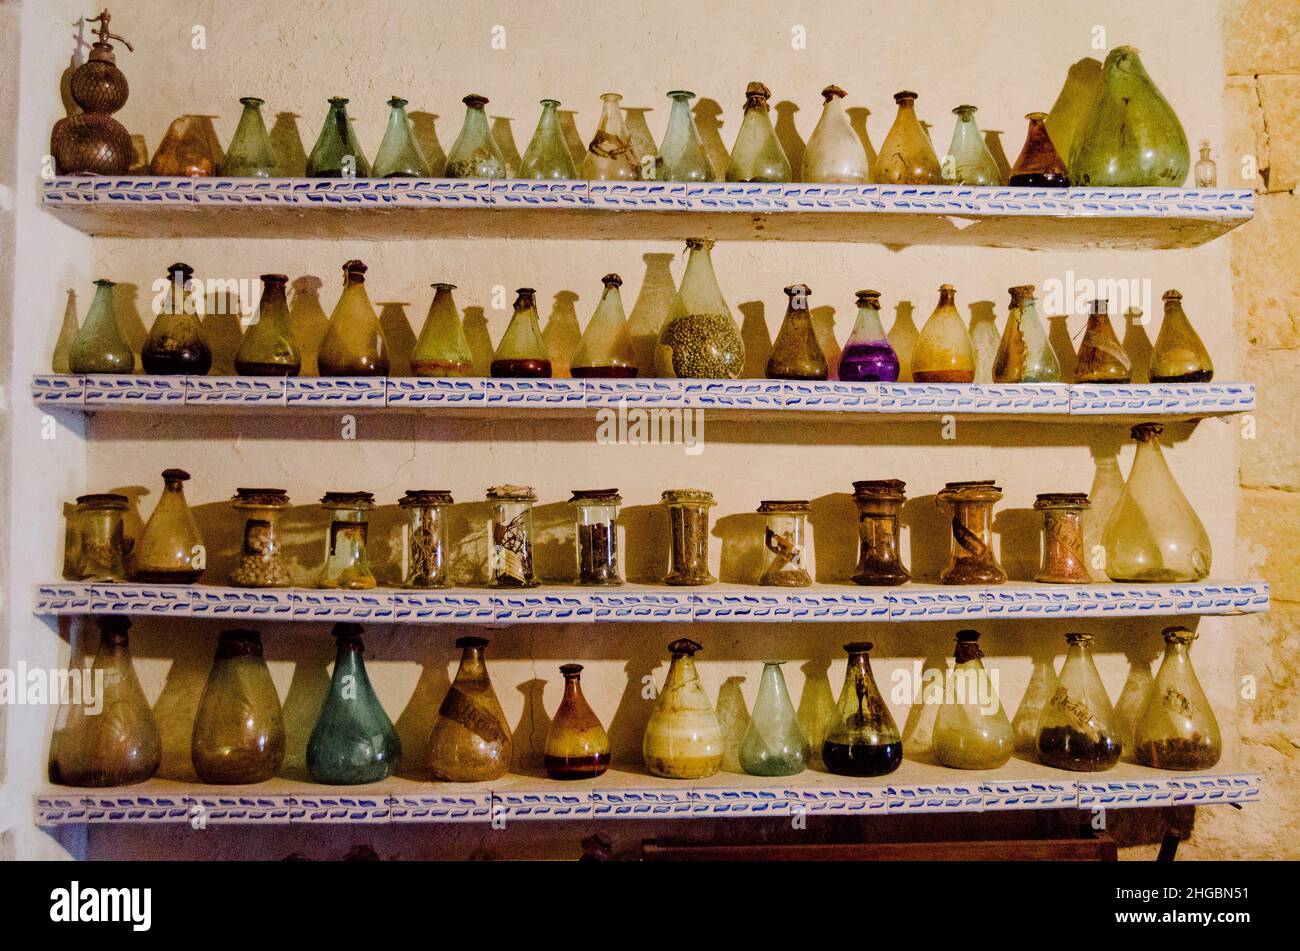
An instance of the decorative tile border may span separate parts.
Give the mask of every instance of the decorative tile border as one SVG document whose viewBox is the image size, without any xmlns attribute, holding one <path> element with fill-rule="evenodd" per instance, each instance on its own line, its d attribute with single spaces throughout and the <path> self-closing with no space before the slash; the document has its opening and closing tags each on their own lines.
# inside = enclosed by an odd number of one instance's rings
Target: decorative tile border
<svg viewBox="0 0 1300 951">
<path fill-rule="evenodd" d="M 786 387 L 784 381 L 772 380 L 682 380 L 683 406 L 705 408 L 783 409 Z"/>
<path fill-rule="evenodd" d="M 1035 780 L 1031 781 L 993 781 L 982 784 L 983 809 L 987 811 L 1070 808 L 1078 806 L 1078 792 L 1076 783 L 1072 780 Z"/>
<path fill-rule="evenodd" d="M 1241 774 L 1218 776 L 1195 776 L 1183 777 L 1176 773 L 1142 780 L 1109 781 L 1101 777 L 1095 780 L 1078 780 L 1078 808 L 1127 807 L 1144 807 L 1170 805 L 1204 805 L 1257 801 L 1262 795 L 1262 776 L 1258 774 Z"/>
<path fill-rule="evenodd" d="M 490 199 L 494 207 L 554 208 L 582 208 L 591 204 L 588 192 L 589 183 L 585 181 L 574 181 L 492 180 L 489 187 Z"/>
<path fill-rule="evenodd" d="M 736 621 L 759 622 L 820 621 L 885 621 L 891 617 L 890 596 L 881 589 L 853 589 L 833 593 L 801 594 L 799 589 L 759 588 L 743 593 L 701 591 L 694 594 L 696 621 Z"/>
<path fill-rule="evenodd" d="M 98 407 L 126 407 L 147 406 L 151 408 L 160 406 L 179 407 L 184 405 L 186 389 L 184 376 L 127 376 L 95 375 L 85 377 L 83 405 L 87 408 Z"/>
<path fill-rule="evenodd" d="M 86 382 L 84 377 L 73 375 L 51 374 L 33 376 L 31 391 L 34 401 L 38 405 L 55 407 L 60 406 L 81 407 L 84 401 Z"/>
<path fill-rule="evenodd" d="M 427 406 L 457 406 L 474 407 L 483 406 L 486 401 L 485 380 L 477 378 L 386 378 L 386 405 L 418 407 Z"/>
<path fill-rule="evenodd" d="M 593 181 L 586 184 L 588 200 L 591 207 L 597 209 L 642 210 L 658 211 L 673 210 L 686 210 L 689 206 L 687 198 L 687 183 L 649 181 L 645 182 Z"/>
<path fill-rule="evenodd" d="M 581 408 L 585 406 L 584 382 L 580 379 L 543 379 L 525 380 L 488 378 L 482 381 L 486 395 L 485 404 L 489 407 L 504 407 L 538 409 L 550 409 L 570 407 Z"/>
<path fill-rule="evenodd" d="M 286 405 L 293 407 L 336 409 L 341 408 L 365 409 L 370 408 L 381 408 L 386 405 L 387 391 L 386 378 L 380 377 L 317 377 L 311 378 L 300 377 L 286 379 Z"/>
<path fill-rule="evenodd" d="M 185 406 L 221 406 L 233 404 L 248 406 L 285 406 L 287 401 L 287 383 L 284 377 L 206 377 L 184 377 Z"/>
<path fill-rule="evenodd" d="M 466 822 L 486 822 L 491 818 L 492 796 L 490 790 L 476 793 L 439 794 L 435 792 L 406 793 L 391 796 L 388 805 L 389 821 L 393 823 Z"/>
</svg>

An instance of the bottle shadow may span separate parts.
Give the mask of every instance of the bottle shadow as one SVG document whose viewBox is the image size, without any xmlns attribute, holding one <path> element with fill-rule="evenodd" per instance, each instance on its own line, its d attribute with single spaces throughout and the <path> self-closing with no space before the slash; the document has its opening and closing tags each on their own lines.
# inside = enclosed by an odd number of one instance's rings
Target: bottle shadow
<svg viewBox="0 0 1300 951">
<path fill-rule="evenodd" d="M 269 133 L 272 149 L 275 156 L 279 174 L 285 177 L 305 177 L 308 155 L 303 144 L 297 121 L 300 117 L 293 112 L 278 112 Z"/>
<path fill-rule="evenodd" d="M 414 137 L 429 166 L 431 177 L 439 178 L 445 176 L 446 162 L 446 155 L 436 130 L 437 114 L 424 111 L 415 111 L 408 113 Z"/>
<path fill-rule="evenodd" d="M 766 519 L 763 515 L 753 512 L 725 515 L 715 520 L 711 535 L 720 539 L 720 550 L 721 554 L 718 578 L 722 583 L 756 584 L 765 566 L 767 555 L 763 542 Z"/>
<path fill-rule="evenodd" d="M 741 687 L 746 678 L 742 675 L 728 676 L 719 688 L 715 710 L 721 727 L 723 752 L 721 771 L 731 773 L 741 774 L 745 772 L 739 761 L 739 750 L 750 722 L 750 714 Z"/>
<path fill-rule="evenodd" d="M 491 133 L 503 156 L 507 169 L 507 177 L 514 177 L 521 163 L 521 156 L 515 141 L 511 124 L 513 119 L 494 115 L 491 119 Z"/>
<path fill-rule="evenodd" d="M 721 135 L 723 109 L 717 101 L 707 98 L 696 99 L 693 113 L 703 152 L 712 170 L 711 180 L 716 181 L 723 180 L 730 160 L 729 153 Z"/>
<path fill-rule="evenodd" d="M 791 101 L 784 100 L 775 104 L 774 109 L 776 113 L 775 130 L 776 136 L 781 145 L 790 164 L 792 181 L 800 180 L 806 146 L 797 129 L 795 122 L 795 114 L 799 111 L 799 107 Z"/>
<path fill-rule="evenodd" d="M 607 729 L 611 749 L 617 758 L 619 751 L 625 751 L 624 756 L 615 761 L 620 771 L 645 774 L 646 770 L 639 754 L 646 726 L 653 710 L 658 693 L 647 690 L 647 678 L 652 678 L 660 662 L 656 650 L 646 642 L 646 646 L 637 648 L 625 664 L 626 682 L 619 703 Z"/>
<path fill-rule="evenodd" d="M 411 355 L 415 346 L 416 338 L 406 312 L 407 302 L 378 302 L 380 326 L 385 340 L 389 362 L 389 375 L 396 377 L 411 375 Z"/>
<path fill-rule="evenodd" d="M 201 323 L 203 334 L 212 352 L 211 375 L 227 376 L 236 374 L 234 360 L 243 336 L 242 317 L 242 303 L 236 290 L 225 289 L 209 294 L 206 301 L 206 311 Z"/>
<path fill-rule="evenodd" d="M 556 110 L 562 137 L 569 151 L 575 167 L 580 167 L 587 150 L 587 145 L 576 124 L 576 110 Z"/>
<path fill-rule="evenodd" d="M 867 107 L 851 107 L 845 110 L 851 127 L 859 139 L 867 156 L 869 173 L 873 180 L 877 156 L 877 152 L 870 140 L 867 124 L 871 113 Z"/>
<path fill-rule="evenodd" d="M 191 760 L 192 735 L 200 701 L 215 656 L 216 638 L 201 636 L 169 639 L 164 654 L 171 660 L 162 689 L 152 708 L 161 738 L 162 758 L 157 778 L 186 782 L 198 782 Z"/>
<path fill-rule="evenodd" d="M 817 343 L 828 364 L 828 379 L 838 380 L 838 367 L 842 349 L 835 332 L 835 309 L 830 306 L 811 307 L 810 317 Z"/>
<path fill-rule="evenodd" d="M 1006 183 L 1010 174 L 1011 164 L 1006 154 L 1002 140 L 1003 132 L 999 130 L 987 130 L 983 130 L 984 143 L 999 171 L 1001 181 Z"/>
<path fill-rule="evenodd" d="M 539 678 L 532 678 L 516 686 L 516 690 L 523 695 L 524 702 L 520 717 L 512 733 L 512 758 L 511 771 L 518 774 L 535 777 L 545 777 L 544 760 L 545 742 L 553 721 L 545 709 L 543 698 L 546 681 Z"/>
<path fill-rule="evenodd" d="M 310 649 L 316 656 L 310 659 L 299 659 L 295 664 L 290 684 L 281 704 L 286 736 L 284 760 L 276 775 L 281 778 L 305 782 L 313 781 L 307 766 L 307 748 L 313 731 L 323 709 L 330 686 L 329 664 L 333 654 L 325 638 L 319 638 L 309 642 Z"/>
<path fill-rule="evenodd" d="M 629 331 L 641 376 L 650 377 L 655 375 L 655 348 L 660 331 L 669 311 L 677 290 L 669 265 L 674 260 L 674 255 L 665 253 L 647 253 L 642 256 L 645 270 L 641 286 L 628 318 Z"/>
<path fill-rule="evenodd" d="M 843 583 L 851 578 L 858 560 L 858 538 L 856 506 L 849 493 L 831 493 L 812 500 L 810 522 L 815 552 L 812 567 L 814 578 L 819 583 Z"/>
<path fill-rule="evenodd" d="M 421 661 L 421 672 L 411 696 L 396 719 L 394 726 L 399 738 L 403 754 L 397 773 L 399 777 L 416 780 L 428 780 L 429 739 L 441 705 L 450 687 L 447 658 Z"/>
<path fill-rule="evenodd" d="M 951 545 L 951 521 L 947 506 L 940 503 L 934 494 L 913 497 L 904 502 L 900 514 L 900 521 L 907 534 L 910 558 L 905 560 L 913 581 L 930 584 L 939 583 L 939 577 L 947 562 Z"/>
<path fill-rule="evenodd" d="M 463 324 L 472 359 L 473 371 L 474 376 L 485 377 L 489 375 L 494 350 L 488 329 L 488 322 L 484 308 L 475 306 L 463 308 Z"/>
<path fill-rule="evenodd" d="M 637 544 L 624 546 L 624 567 L 626 580 L 633 583 L 660 584 L 667 572 L 668 532 L 668 520 L 663 506 L 656 504 L 628 506 L 620 510 L 620 522 L 626 537 L 637 540 Z"/>
<path fill-rule="evenodd" d="M 1133 307 L 1125 315 L 1125 335 L 1121 345 L 1130 357 L 1132 372 L 1131 382 L 1135 384 L 1145 384 L 1150 382 L 1150 368 L 1153 346 L 1147 332 L 1146 322 L 1143 317 L 1143 313 L 1139 308 Z"/>
<path fill-rule="evenodd" d="M 573 291 L 563 290 L 555 293 L 551 314 L 541 334 L 552 364 L 552 377 L 569 378 L 571 363 L 581 339 L 581 330 L 575 306 L 580 296 Z"/>
<path fill-rule="evenodd" d="M 1054 689 L 1057 678 L 1054 662 L 1055 653 L 1037 646 L 1031 653 L 1032 672 L 1021 701 L 1012 719 L 1012 726 L 1016 755 L 1031 761 L 1037 761 L 1037 735 L 1039 718 Z"/>
<path fill-rule="evenodd" d="M 623 106 L 625 129 L 632 144 L 636 157 L 641 164 L 642 178 L 648 180 L 663 180 L 663 161 L 646 119 L 646 114 L 654 109 L 647 107 L 633 107 Z M 650 168 L 649 175 L 646 171 L 648 163 Z M 646 162 L 647 157 L 651 159 L 651 163 Z"/>
<path fill-rule="evenodd" d="M 975 350 L 976 369 L 975 382 L 992 382 L 992 372 L 997 350 L 999 336 L 996 324 L 996 314 L 994 301 L 973 301 L 970 305 L 969 335 Z M 978 344 L 979 339 L 986 336 L 990 339 L 991 346 L 982 348 Z"/>
<path fill-rule="evenodd" d="M 1032 581 L 1040 565 L 1042 513 L 1031 508 L 1004 508 L 996 511 L 993 522 L 993 533 L 999 536 L 1000 563 L 1010 579 L 1017 581 Z"/>
<path fill-rule="evenodd" d="M 293 280 L 291 285 L 293 293 L 289 308 L 289 319 L 293 336 L 301 354 L 300 376 L 318 376 L 317 353 L 328 328 L 329 319 L 322 306 L 319 295 L 324 281 L 313 275 L 304 275 Z"/>
<path fill-rule="evenodd" d="M 141 290 L 139 286 L 133 283 L 118 283 L 112 288 L 113 305 L 117 318 L 119 328 L 135 356 L 134 374 L 140 374 L 142 370 L 140 355 L 148 331 L 137 305 L 137 300 Z"/>
<path fill-rule="evenodd" d="M 766 377 L 766 366 L 772 350 L 772 338 L 768 329 L 765 317 L 765 304 L 760 301 L 749 301 L 738 304 L 738 310 L 742 313 L 741 335 L 745 353 L 744 363 L 741 376 L 746 379 L 762 379 Z"/>
<path fill-rule="evenodd" d="M 1075 342 L 1069 332 L 1067 315 L 1052 315 L 1047 318 L 1049 326 L 1049 343 L 1056 355 L 1061 368 L 1061 381 L 1070 382 L 1076 379 L 1078 362 Z"/>
<path fill-rule="evenodd" d="M 77 307 L 77 292 L 69 288 L 66 292 L 66 302 L 59 333 L 51 359 L 51 371 L 56 374 L 67 374 L 71 372 L 69 361 L 71 347 L 78 334 L 79 326 Z"/>
<path fill-rule="evenodd" d="M 895 305 L 895 318 L 887 335 L 888 340 L 899 360 L 900 366 L 898 381 L 909 382 L 913 380 L 911 369 L 912 356 L 919 333 L 914 317 L 914 308 L 911 301 L 901 300 Z"/>
<path fill-rule="evenodd" d="M 806 661 L 801 667 L 805 680 L 796 713 L 796 718 L 810 745 L 811 755 L 808 767 L 825 771 L 825 765 L 821 755 L 823 740 L 838 716 L 836 701 L 829 675 L 830 659 L 820 657 Z"/>
</svg>

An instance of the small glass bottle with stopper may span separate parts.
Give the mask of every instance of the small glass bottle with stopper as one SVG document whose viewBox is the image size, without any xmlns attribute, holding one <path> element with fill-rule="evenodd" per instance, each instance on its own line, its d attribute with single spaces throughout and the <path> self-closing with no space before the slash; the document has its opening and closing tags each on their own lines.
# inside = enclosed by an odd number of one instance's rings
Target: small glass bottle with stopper
<svg viewBox="0 0 1300 951">
<path fill-rule="evenodd" d="M 544 748 L 544 766 L 549 777 L 558 780 L 576 780 L 593 778 L 606 772 L 610 763 L 610 741 L 598 718 L 586 700 L 581 689 L 580 678 L 583 665 L 568 662 L 559 668 L 564 680 L 564 695 L 550 726 Z"/>
<path fill-rule="evenodd" d="M 880 292 L 873 290 L 856 291 L 857 314 L 856 321 L 841 353 L 838 369 L 839 380 L 847 382 L 893 382 L 898 380 L 900 369 L 900 359 L 885 334 L 880 318 Z"/>
<path fill-rule="evenodd" d="M 1200 156 L 1194 167 L 1194 178 L 1197 188 L 1213 188 L 1217 186 L 1217 165 L 1211 157 L 1211 146 L 1208 138 L 1200 141 L 1199 150 Z"/>
<path fill-rule="evenodd" d="M 1090 634 L 1072 633 L 1066 635 L 1068 651 L 1055 687 L 1040 715 L 1037 742 L 1038 755 L 1043 764 L 1073 771 L 1101 771 L 1111 768 L 1118 762 L 1122 749 L 1121 739 L 1114 727 L 1115 713 L 1089 650 L 1093 638 Z"/>
<path fill-rule="evenodd" d="M 131 579 L 137 582 L 191 584 L 198 580 L 204 572 L 206 557 L 203 541 L 192 512 L 185 500 L 183 486 L 190 478 L 189 473 L 180 469 L 170 468 L 163 471 L 164 490 L 154 511 L 131 551 L 130 566 Z"/>
<path fill-rule="evenodd" d="M 169 283 L 160 310 L 142 347 L 141 360 L 145 374 L 206 376 L 212 364 L 212 351 L 202 332 L 200 321 L 203 307 L 196 293 L 197 284 L 192 280 L 193 268 L 187 264 L 175 263 L 168 270 Z"/>
<path fill-rule="evenodd" d="M 602 278 L 604 289 L 596 309 L 581 337 L 570 368 L 571 376 L 578 378 L 636 378 L 638 371 L 637 362 L 619 289 L 623 282 L 619 274 L 611 273 Z"/>
<path fill-rule="evenodd" d="M 783 289 L 788 299 L 787 310 L 766 367 L 766 376 L 770 379 L 809 380 L 826 380 L 829 372 L 828 363 L 814 332 L 808 300 L 812 290 L 806 285 L 794 284 Z"/>
<path fill-rule="evenodd" d="M 1218 761 L 1222 751 L 1221 735 L 1217 721 L 1192 666 L 1190 652 L 1196 633 L 1184 627 L 1170 627 L 1162 631 L 1166 646 L 1162 662 L 1135 723 L 1135 758 L 1145 765 L 1163 769 L 1178 770 L 1211 769 Z"/>
<path fill-rule="evenodd" d="M 848 660 L 844 682 L 837 706 L 837 711 L 822 746 L 822 759 L 830 773 L 849 776 L 878 776 L 893 772 L 902 762 L 903 746 L 900 733 L 873 677 L 868 655 L 873 645 L 867 642 L 855 642 L 844 645 Z"/>
<path fill-rule="evenodd" d="M 955 665 L 947 671 L 944 695 L 936 719 L 932 740 L 935 757 L 942 766 L 961 769 L 996 769 L 1010 760 L 1014 747 L 1013 729 L 996 691 L 994 681 L 982 663 L 983 652 L 979 646 L 979 631 L 963 630 L 956 633 Z"/>
</svg>

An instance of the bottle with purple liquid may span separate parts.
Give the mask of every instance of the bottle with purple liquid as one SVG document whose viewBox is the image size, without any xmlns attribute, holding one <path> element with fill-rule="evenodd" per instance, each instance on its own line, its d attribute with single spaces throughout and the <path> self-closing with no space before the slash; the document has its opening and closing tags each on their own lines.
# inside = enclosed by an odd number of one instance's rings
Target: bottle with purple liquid
<svg viewBox="0 0 1300 951">
<path fill-rule="evenodd" d="M 885 335 L 880 318 L 880 291 L 862 290 L 856 293 L 858 312 L 854 327 L 842 351 L 838 372 L 840 381 L 857 382 L 893 382 L 898 380 L 900 364 L 898 357 Z"/>
</svg>

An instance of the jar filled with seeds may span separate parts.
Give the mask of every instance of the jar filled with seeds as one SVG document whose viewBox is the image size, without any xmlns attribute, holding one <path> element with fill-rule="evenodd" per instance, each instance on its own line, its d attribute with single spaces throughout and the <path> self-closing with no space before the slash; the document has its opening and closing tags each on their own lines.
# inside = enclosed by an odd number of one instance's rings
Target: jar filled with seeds
<svg viewBox="0 0 1300 951">
<path fill-rule="evenodd" d="M 904 482 L 896 479 L 855 481 L 853 498 L 858 512 L 859 558 L 852 579 L 856 584 L 878 586 L 894 586 L 907 583 L 911 577 L 901 558 L 901 540 L 900 513 L 906 499 Z"/>
<path fill-rule="evenodd" d="M 691 238 L 686 243 L 690 252 L 681 284 L 665 318 L 655 350 L 658 375 L 662 377 L 737 379 L 743 369 L 745 354 L 743 339 L 716 280 L 710 254 L 715 242 L 706 238 Z"/>
<path fill-rule="evenodd" d="M 489 489 L 485 498 L 492 505 L 488 528 L 488 564 L 489 584 L 495 587 L 534 587 L 541 583 L 534 573 L 532 507 L 538 498 L 530 486 L 501 485 Z"/>
<path fill-rule="evenodd" d="M 377 583 L 368 561 L 368 513 L 374 506 L 374 495 L 368 492 L 328 492 L 321 500 L 321 505 L 332 514 L 328 530 L 325 562 L 316 583 L 318 588 L 360 590 L 375 588 Z"/>
<path fill-rule="evenodd" d="M 446 490 L 408 490 L 397 504 L 408 513 L 406 544 L 407 567 L 402 586 L 409 588 L 438 588 L 447 586 L 447 530 L 445 509 L 453 503 L 452 494 Z"/>
<path fill-rule="evenodd" d="M 952 544 L 949 563 L 940 575 L 940 581 L 945 584 L 1001 584 L 1007 582 L 1007 575 L 996 559 L 992 545 L 993 505 L 1002 498 L 1002 491 L 992 480 L 949 482 L 937 495 L 938 501 L 951 507 Z"/>
<path fill-rule="evenodd" d="M 789 501 L 763 501 L 757 511 L 766 516 L 764 547 L 771 556 L 759 579 L 760 585 L 803 587 L 811 585 L 812 580 L 807 568 L 808 521 L 811 510 L 811 502 L 804 500 Z"/>
<path fill-rule="evenodd" d="M 663 491 L 661 502 L 668 510 L 670 522 L 670 549 L 669 572 L 663 582 L 670 585 L 690 586 L 712 584 L 717 580 L 709 573 L 708 558 L 709 536 L 709 509 L 716 503 L 711 492 L 689 488 Z"/>
<path fill-rule="evenodd" d="M 128 507 L 128 499 L 124 495 L 103 493 L 77 497 L 73 523 L 71 556 L 68 560 L 70 580 L 110 582 L 123 582 L 127 580 L 126 560 L 128 547 L 124 534 L 123 516 Z"/>
<path fill-rule="evenodd" d="M 1082 523 L 1083 512 L 1091 506 L 1086 493 L 1047 493 L 1037 495 L 1034 508 L 1043 512 L 1043 545 L 1041 566 L 1035 576 L 1036 581 L 1045 583 L 1076 584 L 1088 583 L 1091 579 L 1085 563 Z"/>
<path fill-rule="evenodd" d="M 621 498 L 616 488 L 615 489 L 573 490 L 570 502 L 575 509 L 578 570 L 577 583 L 583 585 L 622 585 L 622 579 L 619 572 L 618 543 L 618 515 Z"/>
<path fill-rule="evenodd" d="M 291 572 L 282 554 L 279 527 L 282 513 L 291 505 L 286 490 L 275 488 L 239 488 L 230 505 L 237 511 L 243 513 L 245 521 L 239 563 L 229 577 L 229 584 L 238 587 L 261 588 L 286 587 L 292 584 Z"/>
</svg>

